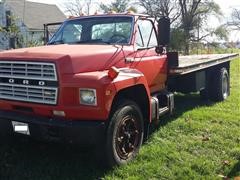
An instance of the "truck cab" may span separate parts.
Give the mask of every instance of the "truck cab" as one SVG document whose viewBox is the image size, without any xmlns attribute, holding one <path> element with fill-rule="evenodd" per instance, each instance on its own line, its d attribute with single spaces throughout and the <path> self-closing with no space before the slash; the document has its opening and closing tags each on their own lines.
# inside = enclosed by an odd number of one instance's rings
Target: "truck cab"
<svg viewBox="0 0 240 180">
<path fill-rule="evenodd" d="M 109 46 L 113 47 L 114 55 L 119 56 L 116 61 L 114 56 L 112 59 L 99 57 L 99 59 L 105 59 L 100 61 L 96 68 L 95 66 L 91 71 L 102 70 L 107 70 L 113 66 L 120 68 L 138 69 L 145 76 L 151 92 L 157 91 L 165 86 L 167 66 L 166 61 L 166 54 L 158 54 L 155 49 L 158 45 L 157 37 L 156 20 L 143 15 L 119 14 L 109 14 L 105 15 L 75 18 L 65 21 L 58 31 L 48 43 L 48 45 L 64 44 L 73 45 L 79 45 L 93 47 L 97 50 L 102 47 L 106 49 L 110 49 Z M 98 65 L 101 63 L 105 63 L 100 66 Z M 91 51 L 89 54 L 93 54 Z M 156 67 L 159 67 L 158 71 Z M 91 59 L 96 60 L 93 58 L 87 59 Z"/>
</svg>

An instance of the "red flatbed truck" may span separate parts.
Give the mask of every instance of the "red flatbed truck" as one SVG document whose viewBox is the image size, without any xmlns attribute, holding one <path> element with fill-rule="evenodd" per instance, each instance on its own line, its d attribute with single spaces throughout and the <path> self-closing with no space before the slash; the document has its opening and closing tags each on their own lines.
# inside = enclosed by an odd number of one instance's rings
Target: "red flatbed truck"
<svg viewBox="0 0 240 180">
<path fill-rule="evenodd" d="M 149 125 L 159 120 L 160 115 L 174 111 L 174 92 L 180 92 L 187 93 L 200 91 L 203 97 L 218 101 L 226 100 L 230 92 L 229 83 L 229 72 L 230 62 L 237 54 L 186 56 L 178 57 L 177 53 L 167 52 L 166 47 L 169 41 L 170 27 L 169 19 L 162 17 L 158 22 L 149 16 L 126 13 L 122 14 L 110 14 L 78 17 L 66 20 L 50 40 L 46 46 L 13 50 L 5 51 L 0 53 L 0 133 L 5 134 L 24 134 L 36 138 L 57 141 L 65 141 L 74 143 L 97 144 L 105 152 L 107 165 L 118 165 L 125 164 L 136 156 L 142 144 L 143 138 L 147 135 Z"/>
</svg>

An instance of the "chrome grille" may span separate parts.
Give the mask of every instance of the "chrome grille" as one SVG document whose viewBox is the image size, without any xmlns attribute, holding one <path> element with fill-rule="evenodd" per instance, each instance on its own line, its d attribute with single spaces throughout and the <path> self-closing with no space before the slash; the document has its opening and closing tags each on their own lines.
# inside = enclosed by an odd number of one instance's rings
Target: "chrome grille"
<svg viewBox="0 0 240 180">
<path fill-rule="evenodd" d="M 0 98 L 2 99 L 13 100 L 17 100 L 22 101 L 39 103 L 48 104 L 56 104 L 57 96 L 57 88 L 45 88 L 47 87 L 42 88 L 30 86 L 17 85 L 1 84 L 0 85 Z"/>
<path fill-rule="evenodd" d="M 57 80 L 57 76 L 56 71 L 55 64 L 51 63 L 33 62 L 28 62 L 18 61 L 20 62 L 12 61 L 0 61 L 0 99 L 19 101 L 47 104 L 53 105 L 57 104 L 58 89 Z M 23 84 L 27 82 L 27 84 Z"/>
<path fill-rule="evenodd" d="M 29 62 L 25 62 L 19 61 L 21 62 L 11 61 L 0 61 L 0 77 L 14 77 L 32 79 L 51 80 L 57 80 L 57 77 L 55 65 L 53 63 L 49 63 Z"/>
</svg>

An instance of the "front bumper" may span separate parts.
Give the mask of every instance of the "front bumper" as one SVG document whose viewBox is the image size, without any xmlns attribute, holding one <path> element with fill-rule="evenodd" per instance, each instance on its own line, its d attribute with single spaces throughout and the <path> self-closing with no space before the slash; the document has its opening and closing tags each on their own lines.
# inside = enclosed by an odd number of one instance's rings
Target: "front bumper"
<svg viewBox="0 0 240 180">
<path fill-rule="evenodd" d="M 0 133 L 5 134 L 14 134 L 12 123 L 12 121 L 22 122 L 28 124 L 31 137 L 38 139 L 49 141 L 65 142 L 90 145 L 99 143 L 103 141 L 105 137 L 105 123 L 101 121 L 78 121 L 66 120 L 55 118 L 50 118 L 37 116 L 10 111 L 4 111 L 0 110 Z"/>
</svg>

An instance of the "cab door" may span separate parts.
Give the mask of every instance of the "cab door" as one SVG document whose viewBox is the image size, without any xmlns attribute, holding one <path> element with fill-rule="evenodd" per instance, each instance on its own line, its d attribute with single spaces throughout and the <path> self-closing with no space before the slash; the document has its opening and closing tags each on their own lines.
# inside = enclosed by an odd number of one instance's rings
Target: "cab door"
<svg viewBox="0 0 240 180">
<path fill-rule="evenodd" d="M 157 36 L 155 27 L 153 21 L 152 21 L 148 19 L 138 19 L 138 20 L 135 27 L 134 50 L 134 57 L 132 62 L 131 63 L 132 68 L 135 68 L 142 72 L 147 80 L 151 93 L 152 93 L 156 92 L 165 88 L 165 83 L 167 79 L 167 63 L 166 56 L 167 55 L 163 54 L 160 55 L 156 53 L 155 49 L 157 46 Z"/>
</svg>

